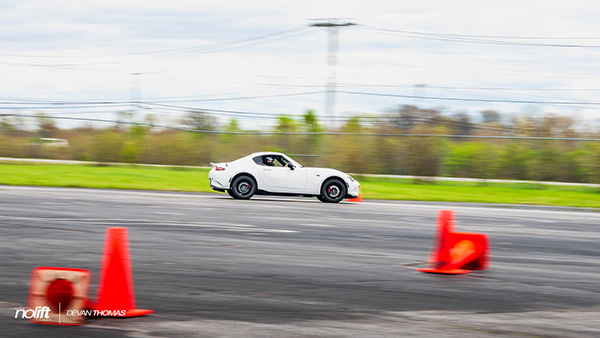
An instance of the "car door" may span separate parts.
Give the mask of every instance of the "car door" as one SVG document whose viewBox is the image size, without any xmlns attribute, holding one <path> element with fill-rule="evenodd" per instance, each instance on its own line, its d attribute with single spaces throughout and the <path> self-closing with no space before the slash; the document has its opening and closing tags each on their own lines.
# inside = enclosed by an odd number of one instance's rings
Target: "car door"
<svg viewBox="0 0 600 338">
<path fill-rule="evenodd" d="M 275 192 L 291 193 L 304 191 L 306 184 L 306 172 L 305 168 L 294 167 L 293 171 L 290 167 L 276 166 L 269 166 L 259 165 L 259 175 L 266 188 L 270 191 Z"/>
</svg>

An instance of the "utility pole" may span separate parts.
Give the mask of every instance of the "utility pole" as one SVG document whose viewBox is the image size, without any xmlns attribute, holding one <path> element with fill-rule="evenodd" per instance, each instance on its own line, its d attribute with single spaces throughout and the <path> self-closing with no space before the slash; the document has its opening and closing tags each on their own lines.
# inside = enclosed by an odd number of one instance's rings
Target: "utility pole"
<svg viewBox="0 0 600 338">
<path fill-rule="evenodd" d="M 423 107 L 425 94 L 426 87 L 427 85 L 423 83 L 419 83 L 421 84 L 415 84 L 414 87 L 414 94 L 413 105 L 416 106 L 417 106 L 417 102 L 416 101 L 418 97 L 420 99 L 421 109 L 424 109 L 424 105 Z M 418 90 L 419 89 L 421 89 L 421 95 L 419 95 Z"/>
<path fill-rule="evenodd" d="M 327 28 L 328 32 L 328 45 L 327 49 L 328 55 L 327 60 L 328 72 L 325 101 L 325 112 L 326 116 L 330 116 L 333 118 L 332 127 L 336 126 L 335 98 L 336 88 L 336 77 L 337 55 L 338 45 L 337 41 L 338 31 L 340 27 L 346 27 L 356 25 L 355 23 L 345 22 L 340 22 L 341 19 L 316 19 L 323 22 L 316 23 L 311 25 L 313 27 L 320 27 Z"/>
<path fill-rule="evenodd" d="M 144 74 L 140 72 L 136 72 L 129 74 L 131 75 L 130 98 L 130 108 L 129 113 L 131 121 L 135 121 L 136 114 L 139 109 L 139 104 L 137 103 L 141 98 L 141 88 L 139 76 Z"/>
</svg>

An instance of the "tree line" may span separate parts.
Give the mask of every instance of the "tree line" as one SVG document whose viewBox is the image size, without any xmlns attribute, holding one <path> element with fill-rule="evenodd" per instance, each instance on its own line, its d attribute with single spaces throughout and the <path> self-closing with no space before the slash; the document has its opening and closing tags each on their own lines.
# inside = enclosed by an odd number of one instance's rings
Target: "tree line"
<svg viewBox="0 0 600 338">
<path fill-rule="evenodd" d="M 54 120 L 43 116 L 37 117 L 36 128 L 26 128 L 20 119 L 5 117 L 0 119 L 0 157 L 45 158 L 105 162 L 143 163 L 174 165 L 206 166 L 211 162 L 229 161 L 256 151 L 269 150 L 288 153 L 305 165 L 331 167 L 357 174 L 385 174 L 426 176 L 439 176 L 573 182 L 600 182 L 600 145 L 596 128 L 573 117 L 551 114 L 532 114 L 509 116 L 490 110 L 480 112 L 478 118 L 463 112 L 447 115 L 436 109 L 424 109 L 410 105 L 403 105 L 392 111 L 375 116 L 352 116 L 335 129 L 327 129 L 312 110 L 299 117 L 280 115 L 271 134 L 241 129 L 236 118 L 221 125 L 214 116 L 202 111 L 191 111 L 179 121 L 177 127 L 202 133 L 156 127 L 149 124 L 122 125 L 118 122 L 102 128 L 92 125 L 70 129 L 58 128 Z M 68 147 L 39 143 L 40 138 L 61 138 L 69 141 Z M 228 132 L 223 134 L 204 133 L 215 131 Z M 588 141 L 564 140 L 582 138 Z"/>
</svg>

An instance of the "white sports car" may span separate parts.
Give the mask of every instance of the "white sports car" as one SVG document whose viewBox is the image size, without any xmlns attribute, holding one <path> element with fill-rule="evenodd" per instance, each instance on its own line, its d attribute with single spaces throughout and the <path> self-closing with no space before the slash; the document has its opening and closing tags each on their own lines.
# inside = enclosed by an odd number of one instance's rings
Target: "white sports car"
<svg viewBox="0 0 600 338">
<path fill-rule="evenodd" d="M 257 194 L 291 195 L 312 196 L 317 197 L 321 202 L 337 203 L 346 198 L 359 197 L 359 183 L 349 175 L 334 169 L 305 167 L 285 154 L 274 152 L 257 152 L 231 162 L 211 163 L 212 168 L 208 174 L 211 188 L 217 191 L 226 192 L 235 199 L 248 199 Z"/>
</svg>

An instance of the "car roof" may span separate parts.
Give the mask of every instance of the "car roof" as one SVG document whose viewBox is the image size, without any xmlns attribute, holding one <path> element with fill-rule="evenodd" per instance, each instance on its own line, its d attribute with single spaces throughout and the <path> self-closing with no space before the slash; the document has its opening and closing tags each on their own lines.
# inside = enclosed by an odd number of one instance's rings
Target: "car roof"
<svg viewBox="0 0 600 338">
<path fill-rule="evenodd" d="M 283 153 L 277 152 L 266 152 L 262 151 L 264 152 L 257 152 L 253 153 L 250 155 L 248 156 L 256 157 L 254 156 L 271 155 L 284 155 Z"/>
</svg>

